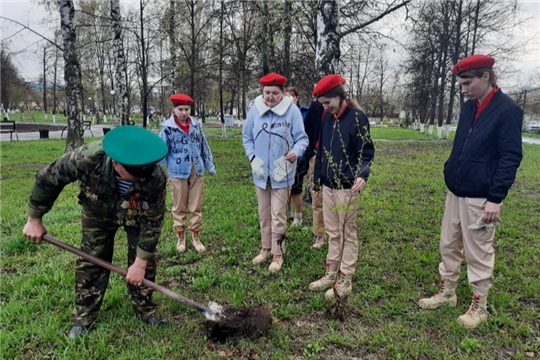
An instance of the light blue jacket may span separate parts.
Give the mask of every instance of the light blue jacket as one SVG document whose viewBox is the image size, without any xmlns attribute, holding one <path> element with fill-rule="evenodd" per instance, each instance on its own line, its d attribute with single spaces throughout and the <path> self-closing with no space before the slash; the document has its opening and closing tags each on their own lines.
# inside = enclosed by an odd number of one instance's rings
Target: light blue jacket
<svg viewBox="0 0 540 360">
<path fill-rule="evenodd" d="M 263 180 L 253 174 L 253 179 L 256 186 L 265 189 L 269 178 L 272 190 L 293 186 L 296 169 L 296 161 L 292 163 L 285 179 L 279 182 L 275 180 L 273 175 L 276 168 L 275 161 L 293 150 L 297 157 L 302 156 L 308 144 L 308 138 L 305 132 L 301 113 L 298 107 L 294 105 L 290 97 L 284 96 L 282 101 L 276 106 L 271 108 L 264 103 L 264 99 L 260 96 L 255 99 L 255 103 L 249 112 L 243 130 L 243 143 L 247 157 L 251 162 L 254 157 L 261 158 L 264 163 L 262 167 L 264 174 Z"/>
<path fill-rule="evenodd" d="M 162 160 L 161 164 L 167 163 L 168 176 L 181 179 L 187 179 L 190 174 L 192 161 L 194 165 L 197 175 L 204 176 L 204 167 L 211 175 L 215 175 L 216 171 L 213 162 L 213 157 L 207 141 L 202 131 L 202 127 L 200 122 L 191 116 L 190 119 L 189 134 L 186 134 L 176 123 L 172 115 L 163 125 L 159 136 L 166 144 L 169 150 L 167 156 Z"/>
</svg>

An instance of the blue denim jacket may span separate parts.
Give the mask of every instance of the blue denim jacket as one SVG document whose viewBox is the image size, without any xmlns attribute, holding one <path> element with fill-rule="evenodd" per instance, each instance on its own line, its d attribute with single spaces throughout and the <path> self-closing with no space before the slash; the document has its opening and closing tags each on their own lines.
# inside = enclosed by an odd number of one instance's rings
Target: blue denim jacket
<svg viewBox="0 0 540 360">
<path fill-rule="evenodd" d="M 187 134 L 178 126 L 174 120 L 174 116 L 171 116 L 163 125 L 160 136 L 167 146 L 169 150 L 168 154 L 161 162 L 162 165 L 167 164 L 168 176 L 181 179 L 187 179 L 191 171 L 191 164 L 193 163 L 198 176 L 204 176 L 204 167 L 213 176 L 216 172 L 213 162 L 213 157 L 207 141 L 202 131 L 202 127 L 200 122 L 191 116 L 190 119 L 189 134 Z"/>
</svg>

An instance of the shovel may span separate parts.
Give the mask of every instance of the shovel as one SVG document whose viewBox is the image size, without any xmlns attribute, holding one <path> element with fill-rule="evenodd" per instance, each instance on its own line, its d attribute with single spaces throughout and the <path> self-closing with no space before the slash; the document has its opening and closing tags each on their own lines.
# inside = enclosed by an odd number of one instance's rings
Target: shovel
<svg viewBox="0 0 540 360">
<path fill-rule="evenodd" d="M 223 319 L 222 308 L 220 305 L 214 302 L 210 302 L 208 307 L 195 302 L 153 282 L 146 279 L 143 280 L 143 285 L 161 293 L 190 307 L 204 314 L 205 318 L 211 321 L 217 322 Z M 108 262 L 86 253 L 63 242 L 49 235 L 44 235 L 43 240 L 58 247 L 68 251 L 95 264 L 126 277 L 127 271 Z"/>
</svg>

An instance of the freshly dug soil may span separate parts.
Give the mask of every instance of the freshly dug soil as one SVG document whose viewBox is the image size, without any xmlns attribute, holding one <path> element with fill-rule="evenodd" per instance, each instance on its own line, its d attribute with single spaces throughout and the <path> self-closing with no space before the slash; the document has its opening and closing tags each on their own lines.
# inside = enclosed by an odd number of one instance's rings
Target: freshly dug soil
<svg viewBox="0 0 540 360">
<path fill-rule="evenodd" d="M 242 338 L 247 338 L 255 340 L 267 333 L 272 324 L 272 317 L 269 311 L 259 306 L 255 307 L 245 308 L 238 309 L 228 308 L 222 312 L 225 318 L 216 323 L 214 323 L 210 330 L 210 337 L 213 341 L 220 342 L 224 342 L 229 339 Z"/>
<path fill-rule="evenodd" d="M 23 123 L 17 122 L 15 126 L 16 126 L 16 130 L 18 133 L 37 132 L 40 130 L 58 131 L 62 131 L 63 128 L 67 126 L 68 125 L 63 124 L 55 125 L 51 124 L 29 123 Z"/>
</svg>

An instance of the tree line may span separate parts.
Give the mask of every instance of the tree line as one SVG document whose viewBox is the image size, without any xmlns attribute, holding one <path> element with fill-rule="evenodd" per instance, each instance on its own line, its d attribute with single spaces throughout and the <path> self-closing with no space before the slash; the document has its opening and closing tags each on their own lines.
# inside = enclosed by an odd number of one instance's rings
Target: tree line
<svg viewBox="0 0 540 360">
<path fill-rule="evenodd" d="M 68 150 L 82 144 L 82 114 L 86 108 L 99 113 L 117 113 L 122 124 L 127 123 L 132 105 L 140 105 L 144 127 L 148 124 L 149 106 L 166 112 L 169 94 L 183 92 L 194 98 L 193 114 L 205 120 L 206 114 L 234 113 L 245 119 L 250 102 L 260 91 L 257 79 L 269 72 L 280 72 L 289 79 L 288 84 L 300 89 L 304 103 L 309 103 L 311 90 L 319 78 L 330 73 L 338 72 L 348 79 L 349 92 L 370 115 L 381 116 L 404 109 L 422 124 L 449 124 L 456 106 L 457 91 L 450 67 L 460 58 L 475 53 L 480 46 L 495 45 L 494 55 L 513 53 L 517 45 L 492 40 L 494 34 L 501 34 L 521 24 L 520 10 L 518 1 L 472 0 L 438 1 L 434 0 L 268 0 L 141 0 L 135 5 L 120 5 L 118 0 L 103 1 L 89 0 L 58 0 L 46 3 L 49 14 L 60 17 L 54 27 L 54 37 L 41 45 L 43 73 L 40 80 L 43 84 L 40 104 L 43 109 L 57 111 L 59 102 L 68 104 Z M 391 70 L 388 55 L 403 40 L 393 38 L 379 26 L 381 19 L 390 17 L 405 24 L 411 36 L 406 46 L 407 62 Z M 2 85 L 2 102 L 5 109 L 15 94 Z M 2 43 L 2 66 L 5 57 L 9 60 L 7 45 Z"/>
</svg>

